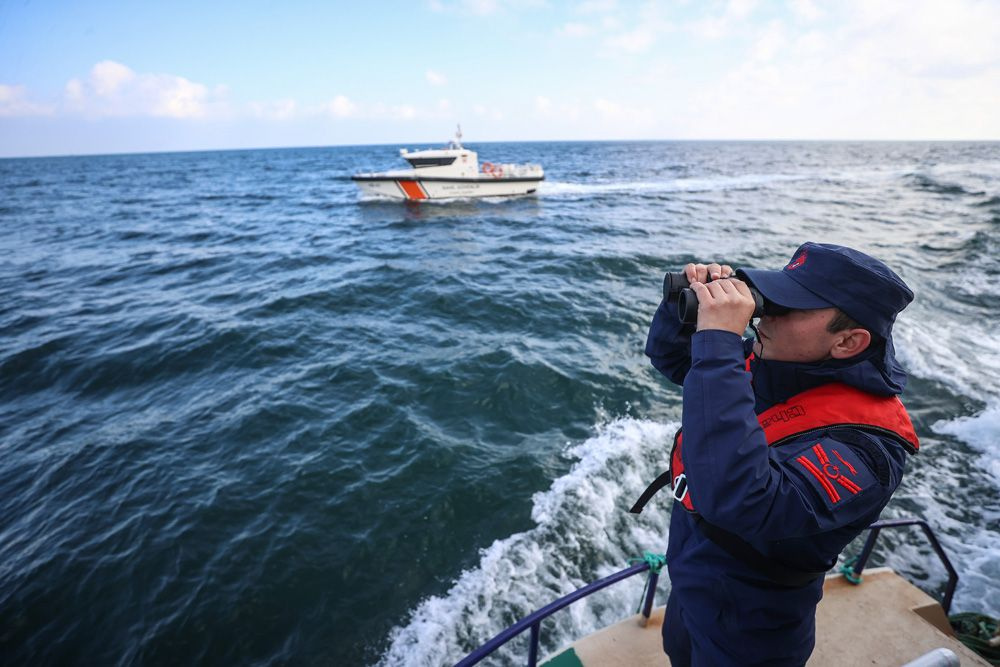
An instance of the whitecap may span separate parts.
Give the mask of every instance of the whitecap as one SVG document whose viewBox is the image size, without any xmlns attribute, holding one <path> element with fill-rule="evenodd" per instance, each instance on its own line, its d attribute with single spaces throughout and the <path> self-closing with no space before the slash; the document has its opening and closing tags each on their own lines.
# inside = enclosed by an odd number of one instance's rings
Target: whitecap
<svg viewBox="0 0 1000 667">
<path fill-rule="evenodd" d="M 1000 405 L 993 405 L 974 415 L 964 416 L 949 420 L 939 420 L 932 425 L 932 430 L 938 433 L 952 436 L 964 442 L 974 449 L 983 453 L 980 463 L 981 468 L 989 472 L 1000 482 Z"/>
<path fill-rule="evenodd" d="M 576 461 L 568 472 L 554 481 L 548 490 L 534 494 L 532 514 L 535 528 L 496 541 L 481 551 L 478 566 L 462 573 L 445 595 L 426 598 L 413 610 L 406 624 L 391 631 L 390 644 L 378 665 L 434 666 L 453 663 L 518 619 L 591 581 L 627 567 L 630 559 L 648 551 L 664 553 L 669 502 L 653 503 L 638 518 L 626 510 L 665 465 L 671 437 L 677 425 L 623 418 L 599 426 L 594 436 L 564 452 Z M 634 612 L 645 578 L 639 576 L 578 602 L 547 619 L 542 635 L 543 654 Z M 507 644 L 494 656 L 502 662 L 521 663 L 527 657 L 523 636 Z"/>
</svg>

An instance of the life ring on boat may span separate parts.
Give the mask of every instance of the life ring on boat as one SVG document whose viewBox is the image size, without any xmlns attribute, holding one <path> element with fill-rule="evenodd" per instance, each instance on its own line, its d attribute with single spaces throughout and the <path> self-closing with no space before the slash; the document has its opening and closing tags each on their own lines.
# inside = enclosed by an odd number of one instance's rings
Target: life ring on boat
<svg viewBox="0 0 1000 667">
<path fill-rule="evenodd" d="M 482 172 L 486 174 L 492 174 L 494 171 L 494 165 L 489 162 L 483 162 L 481 166 Z"/>
</svg>

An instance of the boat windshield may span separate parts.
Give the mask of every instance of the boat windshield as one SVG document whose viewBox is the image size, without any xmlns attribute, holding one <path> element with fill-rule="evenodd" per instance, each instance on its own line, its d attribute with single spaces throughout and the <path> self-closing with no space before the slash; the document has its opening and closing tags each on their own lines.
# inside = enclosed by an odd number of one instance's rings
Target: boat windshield
<svg viewBox="0 0 1000 667">
<path fill-rule="evenodd" d="M 456 156 L 428 157 L 417 157 L 403 156 L 414 168 L 420 168 L 451 165 L 456 160 Z"/>
</svg>

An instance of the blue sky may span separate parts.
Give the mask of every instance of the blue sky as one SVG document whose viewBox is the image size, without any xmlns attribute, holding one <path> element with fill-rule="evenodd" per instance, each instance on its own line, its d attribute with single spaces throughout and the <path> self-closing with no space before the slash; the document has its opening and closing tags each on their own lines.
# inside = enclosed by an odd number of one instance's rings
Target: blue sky
<svg viewBox="0 0 1000 667">
<path fill-rule="evenodd" d="M 522 0 L 411 0 L 407 2 L 68 2 L 0 0 L 0 156 L 39 155 L 343 144 L 444 142 L 460 121 L 467 140 L 748 139 L 1000 139 L 1000 0 L 664 0 L 659 2 Z"/>
</svg>

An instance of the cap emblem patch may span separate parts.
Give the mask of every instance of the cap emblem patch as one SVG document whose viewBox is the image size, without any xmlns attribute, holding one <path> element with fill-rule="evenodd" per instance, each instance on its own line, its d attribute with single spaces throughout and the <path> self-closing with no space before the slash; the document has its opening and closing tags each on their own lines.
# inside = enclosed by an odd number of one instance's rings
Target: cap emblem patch
<svg viewBox="0 0 1000 667">
<path fill-rule="evenodd" d="M 802 251 L 799 255 L 792 260 L 785 268 L 787 270 L 793 270 L 802 266 L 805 264 L 807 257 L 807 251 Z"/>
</svg>

